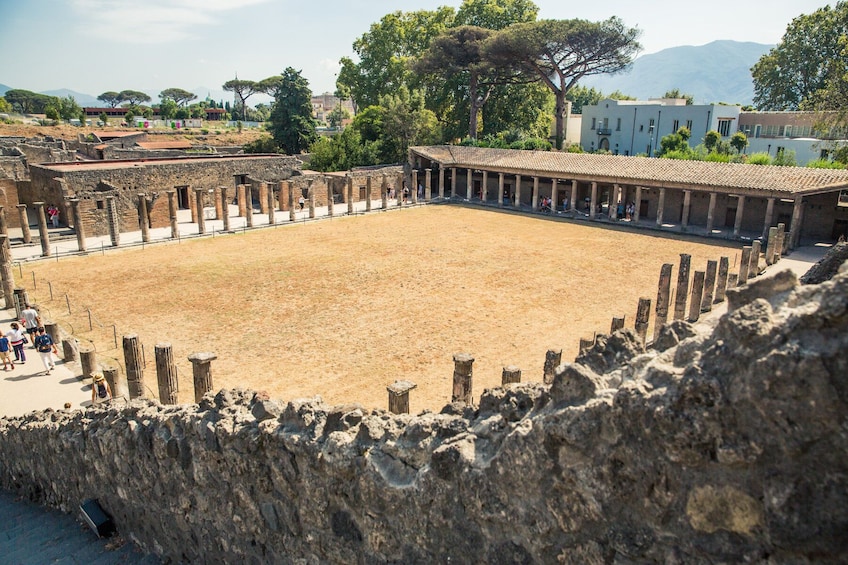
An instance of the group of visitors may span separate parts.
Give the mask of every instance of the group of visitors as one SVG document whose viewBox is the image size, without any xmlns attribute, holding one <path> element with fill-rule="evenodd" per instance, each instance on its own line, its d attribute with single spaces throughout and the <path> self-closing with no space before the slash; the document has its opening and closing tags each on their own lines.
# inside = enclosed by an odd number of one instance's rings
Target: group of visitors
<svg viewBox="0 0 848 565">
<path fill-rule="evenodd" d="M 635 215 L 635 203 L 631 202 L 625 203 L 623 202 L 619 202 L 617 207 L 616 214 L 617 219 L 622 219 L 631 220 Z"/>
<path fill-rule="evenodd" d="M 549 213 L 552 211 L 552 197 L 542 196 L 540 199 L 540 209 L 542 212 Z"/>
<path fill-rule="evenodd" d="M 14 363 L 26 363 L 25 345 L 31 342 L 40 356 L 47 375 L 56 367 L 53 355 L 58 353 L 56 346 L 49 334 L 47 334 L 36 309 L 27 303 L 21 313 L 21 322 L 12 322 L 8 331 L 0 337 L 0 359 L 3 363 L 3 370 L 14 369 Z M 14 360 L 11 359 L 10 353 L 14 353 Z"/>
</svg>

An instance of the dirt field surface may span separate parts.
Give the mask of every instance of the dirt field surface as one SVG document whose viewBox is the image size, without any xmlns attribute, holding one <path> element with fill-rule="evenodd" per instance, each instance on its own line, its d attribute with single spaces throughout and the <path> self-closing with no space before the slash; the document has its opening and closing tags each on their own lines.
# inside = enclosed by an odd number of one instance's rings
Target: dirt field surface
<svg viewBox="0 0 848 565">
<path fill-rule="evenodd" d="M 194 402 L 189 354 L 208 350 L 218 355 L 212 366 L 214 389 L 241 387 L 267 391 L 274 398 L 285 400 L 318 395 L 331 404 L 355 402 L 370 408 L 387 408 L 387 385 L 402 378 L 418 384 L 410 397 L 411 411 L 439 410 L 450 401 L 454 353 L 472 354 L 475 401 L 484 389 L 499 386 L 504 365 L 520 366 L 523 381 L 541 381 L 546 350 L 563 349 L 563 362 L 575 359 L 579 338 L 609 331 L 611 317 L 626 315 L 626 327 L 632 327 L 639 296 L 656 298 L 658 277 L 662 263 L 678 264 L 680 253 L 692 254 L 692 270 L 704 270 L 707 260 L 728 256 L 733 270 L 741 247 L 698 240 L 454 206 L 430 206 L 352 217 L 345 217 L 201 239 L 26 264 L 17 275 L 46 315 L 87 343 L 94 340 L 100 361 L 123 360 L 123 353 L 114 346 L 113 335 L 138 334 L 146 356 L 145 384 L 156 397 L 155 344 L 171 342 L 178 369 L 181 402 Z M 86 309 L 92 312 L 94 330 L 89 332 Z"/>
<path fill-rule="evenodd" d="M 244 129 L 240 134 L 236 129 L 219 128 L 207 122 L 208 134 L 204 134 L 199 130 L 187 130 L 177 133 L 167 129 L 159 130 L 148 130 L 150 137 L 157 141 L 169 139 L 175 139 L 186 140 L 195 145 L 205 145 L 224 146 L 241 145 L 250 142 L 267 133 L 257 129 Z M 129 128 L 121 128 L 117 121 L 111 125 L 100 127 L 89 125 L 80 127 L 64 124 L 53 126 L 45 126 L 30 124 L 8 124 L 0 123 L 0 137 L 4 136 L 33 138 L 41 136 L 50 136 L 63 139 L 76 139 L 79 134 L 120 131 L 124 132 L 141 131 Z"/>
</svg>

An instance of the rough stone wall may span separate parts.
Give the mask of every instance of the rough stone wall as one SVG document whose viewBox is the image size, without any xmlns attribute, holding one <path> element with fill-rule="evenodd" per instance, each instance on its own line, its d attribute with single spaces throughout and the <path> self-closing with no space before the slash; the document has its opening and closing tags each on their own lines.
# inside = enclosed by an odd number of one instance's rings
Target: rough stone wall
<svg viewBox="0 0 848 565">
<path fill-rule="evenodd" d="M 801 287 L 789 270 L 728 292 L 728 313 L 710 325 L 668 324 L 653 349 L 645 353 L 631 329 L 601 339 L 575 363 L 558 366 L 553 385 L 522 384 L 486 391 L 476 409 L 452 404 L 438 414 L 397 415 L 350 406 L 324 406 L 319 399 L 276 403 L 262 394 L 236 390 L 207 395 L 199 405 L 163 406 L 140 399 L 126 405 L 65 412 L 46 411 L 0 421 L 0 481 L 4 487 L 57 507 L 73 511 L 82 499 L 95 496 L 116 521 L 119 531 L 172 562 L 245 563 L 841 563 L 848 561 L 848 421 L 848 265 L 830 281 Z"/>
</svg>

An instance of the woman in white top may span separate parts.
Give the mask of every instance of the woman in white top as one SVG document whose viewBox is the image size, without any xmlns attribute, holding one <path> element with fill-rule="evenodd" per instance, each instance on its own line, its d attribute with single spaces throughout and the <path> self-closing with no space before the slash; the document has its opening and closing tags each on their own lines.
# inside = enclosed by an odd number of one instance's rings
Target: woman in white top
<svg viewBox="0 0 848 565">
<path fill-rule="evenodd" d="M 11 322 L 11 330 L 5 334 L 9 341 L 14 351 L 16 359 L 14 360 L 17 362 L 25 363 L 26 357 L 24 350 L 24 332 L 19 326 L 17 322 Z"/>
</svg>

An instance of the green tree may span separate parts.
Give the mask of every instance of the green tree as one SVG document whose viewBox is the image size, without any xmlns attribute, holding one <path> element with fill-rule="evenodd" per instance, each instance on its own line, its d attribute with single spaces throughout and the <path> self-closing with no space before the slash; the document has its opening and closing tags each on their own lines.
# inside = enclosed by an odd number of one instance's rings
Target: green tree
<svg viewBox="0 0 848 565">
<path fill-rule="evenodd" d="M 68 97 L 58 99 L 57 109 L 58 109 L 61 119 L 68 121 L 79 116 L 82 109 L 75 100 L 74 97 L 69 95 Z"/>
<path fill-rule="evenodd" d="M 337 89 L 348 89 L 356 108 L 377 104 L 381 95 L 393 93 L 403 85 L 411 89 L 418 86 L 418 81 L 410 69 L 409 59 L 420 56 L 427 48 L 431 40 L 452 24 L 455 14 L 453 8 L 444 6 L 433 11 L 395 12 L 388 14 L 370 27 L 369 31 L 354 41 L 353 48 L 359 59 L 358 64 L 346 56 L 340 60 L 341 67 L 337 80 Z"/>
<path fill-rule="evenodd" d="M 254 81 L 239 79 L 237 77 L 224 83 L 222 86 L 225 91 L 234 93 L 238 99 L 236 109 L 239 111 L 233 112 L 242 119 L 245 119 L 245 114 L 247 106 L 246 103 L 247 99 L 257 93 L 264 91 L 260 84 Z"/>
<path fill-rule="evenodd" d="M 176 117 L 176 113 L 178 109 L 177 103 L 171 98 L 163 98 L 159 106 L 159 116 L 164 120 L 168 120 L 172 119 Z"/>
<path fill-rule="evenodd" d="M 663 157 L 682 158 L 687 158 L 692 152 L 688 142 L 691 136 L 690 130 L 685 127 L 681 127 L 676 132 L 662 137 L 660 141 L 660 148 L 657 152 L 657 156 Z"/>
<path fill-rule="evenodd" d="M 122 102 L 122 98 L 118 92 L 111 91 L 107 91 L 98 96 L 97 99 L 107 104 L 113 108 Z"/>
<path fill-rule="evenodd" d="M 714 130 L 709 130 L 705 135 L 703 140 L 706 148 L 709 152 L 715 151 L 718 144 L 721 139 L 721 134 Z"/>
<path fill-rule="evenodd" d="M 466 25 L 477 26 L 492 30 L 500 30 L 516 23 L 535 21 L 538 13 L 538 8 L 531 0 L 464 0 L 456 14 L 453 25 L 458 26 Z"/>
<path fill-rule="evenodd" d="M 432 111 L 425 109 L 423 95 L 421 91 L 410 93 L 406 87 L 401 87 L 396 94 L 391 94 L 381 97 L 380 104 L 382 111 L 382 137 L 380 141 L 380 155 L 384 163 L 406 161 L 408 148 L 413 145 L 431 145 L 437 142 L 441 137 L 437 120 L 435 115 Z"/>
<path fill-rule="evenodd" d="M 328 120 L 331 127 L 336 128 L 340 128 L 344 120 L 349 119 L 350 113 L 339 103 L 328 115 Z"/>
<path fill-rule="evenodd" d="M 108 125 L 109 119 L 108 115 L 104 112 L 102 112 L 99 116 L 99 120 L 101 121 L 103 125 Z"/>
<path fill-rule="evenodd" d="M 602 92 L 593 87 L 589 88 L 578 85 L 569 90 L 566 95 L 566 99 L 572 102 L 572 113 L 577 114 L 582 114 L 582 107 L 589 105 L 597 105 L 604 96 Z"/>
<path fill-rule="evenodd" d="M 184 107 L 188 102 L 197 99 L 197 95 L 184 89 L 176 88 L 169 88 L 160 92 L 159 96 L 163 103 L 166 99 L 174 101 L 179 106 Z"/>
<path fill-rule="evenodd" d="M 151 101 L 151 97 L 144 92 L 133 90 L 124 90 L 119 93 L 120 100 L 127 103 L 131 106 L 136 106 L 142 103 Z"/>
<path fill-rule="evenodd" d="M 742 153 L 749 144 L 747 137 L 743 132 L 736 132 L 731 138 L 730 145 L 735 149 L 737 153 Z"/>
<path fill-rule="evenodd" d="M 4 113 L 8 113 L 12 112 L 12 105 L 4 98 L 6 97 L 0 97 L 0 112 Z"/>
<path fill-rule="evenodd" d="M 686 105 L 694 105 L 694 96 L 690 94 L 683 94 L 679 89 L 675 88 L 666 92 L 663 96 L 663 98 L 672 99 L 686 99 Z"/>
<path fill-rule="evenodd" d="M 51 104 L 46 106 L 44 110 L 45 116 L 46 118 L 54 121 L 58 121 L 61 117 L 59 111 L 56 106 Z"/>
<path fill-rule="evenodd" d="M 318 171 L 327 172 L 348 170 L 354 167 L 378 164 L 375 142 L 365 142 L 355 128 L 349 127 L 337 135 L 330 137 L 321 137 L 310 149 L 310 155 L 309 168 Z"/>
<path fill-rule="evenodd" d="M 627 28 L 619 18 L 613 17 L 601 22 L 591 22 L 583 20 L 543 20 L 510 26 L 494 35 L 488 48 L 493 59 L 508 64 L 519 62 L 531 73 L 536 73 L 544 84 L 550 88 L 556 98 L 555 117 L 556 147 L 561 150 L 565 133 L 566 94 L 585 76 L 617 73 L 628 68 L 641 47 L 637 40 L 640 34 L 638 28 Z"/>
<path fill-rule="evenodd" d="M 21 113 L 45 113 L 48 106 L 52 106 L 58 110 L 58 98 L 22 89 L 10 89 L 5 93 L 4 97 L 12 106 L 15 109 Z"/>
<path fill-rule="evenodd" d="M 848 36 L 848 3 L 840 0 L 833 8 L 826 6 L 817 10 L 811 14 L 798 16 L 789 24 L 780 42 L 759 60 L 751 70 L 754 83 L 754 105 L 761 110 L 785 111 L 802 109 L 817 92 L 827 89 L 835 74 L 839 72 L 840 62 L 844 63 L 843 45 L 840 39 Z"/>
<path fill-rule="evenodd" d="M 317 138 L 316 129 L 316 122 L 312 116 L 311 93 L 307 80 L 295 69 L 288 67 L 281 75 L 282 77 L 269 118 L 268 128 L 276 143 L 285 153 L 290 155 L 299 154 L 309 148 Z"/>
</svg>

